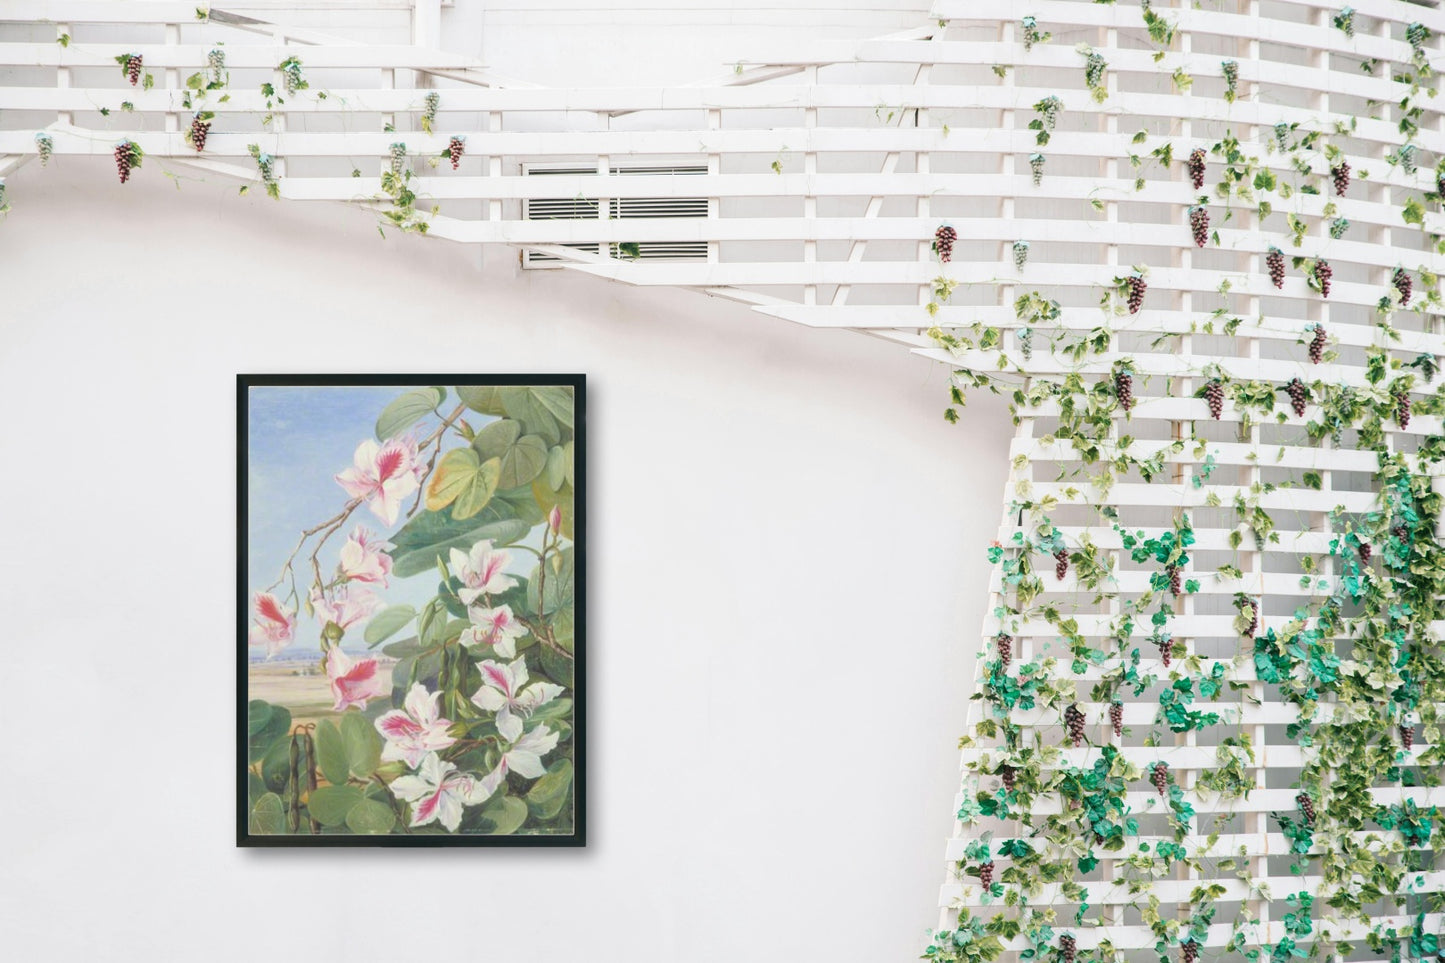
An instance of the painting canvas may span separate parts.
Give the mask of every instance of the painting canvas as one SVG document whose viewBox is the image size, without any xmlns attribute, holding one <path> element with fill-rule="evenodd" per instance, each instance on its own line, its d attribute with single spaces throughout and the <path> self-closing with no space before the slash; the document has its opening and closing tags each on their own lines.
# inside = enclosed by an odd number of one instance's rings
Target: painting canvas
<svg viewBox="0 0 1445 963">
<path fill-rule="evenodd" d="M 583 376 L 240 376 L 238 380 L 238 844 L 245 846 L 584 845 L 584 695 L 585 405 Z"/>
</svg>

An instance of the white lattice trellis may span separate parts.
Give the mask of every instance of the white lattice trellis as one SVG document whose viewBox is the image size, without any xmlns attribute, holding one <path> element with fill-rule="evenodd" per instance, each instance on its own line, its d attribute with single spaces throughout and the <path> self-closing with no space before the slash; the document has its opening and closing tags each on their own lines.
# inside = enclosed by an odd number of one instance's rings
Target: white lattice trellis
<svg viewBox="0 0 1445 963">
<path fill-rule="evenodd" d="M 1144 950 L 1161 941 L 1148 907 L 1189 927 L 1201 884 L 1219 883 L 1203 954 L 1343 937 L 1368 929 L 1316 907 L 1308 934 L 1289 921 L 1286 894 L 1339 891 L 1341 881 L 1290 872 L 1290 843 L 1271 814 L 1296 810 L 1296 782 L 1314 753 L 1287 730 L 1299 712 L 1258 676 L 1235 622 L 1240 595 L 1258 602 L 1263 630 L 1283 627 L 1347 575 L 1329 549 L 1339 524 L 1377 509 L 1379 457 L 1349 428 L 1316 444 L 1304 427 L 1329 415 L 1316 404 L 1274 419 L 1229 401 L 1216 422 L 1197 393 L 1210 380 L 1282 386 L 1294 378 L 1369 392 L 1372 349 L 1401 362 L 1445 354 L 1434 276 L 1442 217 L 1436 171 L 1445 151 L 1439 107 L 1430 90 L 1445 14 L 1404 0 L 1356 0 L 1350 12 L 1319 0 L 1162 3 L 1145 4 L 1047 0 L 1005 8 L 944 0 L 917 30 L 860 44 L 820 42 L 804 50 L 766 50 L 720 81 L 681 88 L 549 89 L 506 81 L 472 60 L 409 43 L 361 44 L 180 3 L 13 0 L 0 9 L 0 175 L 34 159 L 40 132 L 51 156 L 110 155 L 122 137 L 136 142 L 152 163 L 256 184 L 251 146 L 271 156 L 281 199 L 343 201 L 381 213 L 397 210 L 382 181 L 393 144 L 403 143 L 419 216 L 431 236 L 465 243 L 504 244 L 553 258 L 564 268 L 635 284 L 675 285 L 732 298 L 794 323 L 867 331 L 971 374 L 1003 375 L 1023 393 L 1070 378 L 1091 387 L 1128 365 L 1140 398 L 1098 446 L 1101 460 L 1162 451 L 1147 480 L 1132 462 L 1102 491 L 1059 428 L 1069 420 L 1058 399 L 1021 404 L 1000 542 L 1006 560 L 1044 524 L 1072 554 L 1115 567 L 1105 591 L 1044 572 L 1041 601 L 1074 620 L 1069 632 L 1037 613 L 987 624 L 987 657 L 1003 627 L 1011 637 L 1012 669 L 1055 655 L 1052 703 L 1005 713 L 1021 741 L 1044 748 L 1063 744 L 1063 709 L 1076 703 L 1088 726 L 1088 744 L 1050 757 L 1042 776 L 1091 767 L 1108 748 L 1138 770 L 1162 761 L 1198 815 L 1179 844 L 1200 862 L 1138 885 L 1137 846 L 1176 840 L 1161 796 L 1140 776 L 1113 798 L 1138 820 L 1137 834 L 1065 885 L 1048 881 L 1025 902 L 1054 911 L 1082 954 Z M 1126 532 L 1172 532 L 1187 512 L 1196 539 L 1184 577 L 1198 581 L 1169 623 L 1185 679 L 1224 677 L 1220 698 L 1195 704 L 1220 716 L 1220 725 L 1175 734 L 1161 725 L 1157 687 L 1122 699 L 1123 737 L 1113 735 L 1109 703 L 1091 696 L 1143 641 L 1142 670 L 1170 681 L 1146 642 L 1151 626 L 1118 627 L 1158 571 L 1131 561 L 1106 505 Z M 1024 821 L 959 821 L 942 894 L 944 927 L 999 911 L 1003 898 L 983 897 L 968 848 L 989 828 L 995 840 L 1032 838 Z M 965 749 L 963 808 L 996 789 L 1002 750 L 981 740 Z M 1415 894 L 1405 906 L 1379 903 L 1374 923 L 1425 936 L 1441 931 L 1439 908 Z M 705 198 L 706 217 L 610 217 L 618 198 Z M 1418 414 L 1407 427 L 1384 425 L 1384 451 L 1410 455 L 1442 433 L 1438 414 Z M 562 197 L 595 201 L 595 218 L 528 220 L 525 202 Z M 1228 800 L 1196 783 L 1234 756 L 1253 790 Z M 1138 314 L 1114 313 L 1115 283 L 1145 265 L 1148 291 Z M 228 82 L 204 98 L 186 86 L 222 43 Z M 311 86 L 284 99 L 261 89 L 295 55 Z M 1445 792 L 1394 785 L 1373 788 L 1378 803 L 1445 804 Z M 705 258 L 629 258 L 629 244 L 705 244 Z M 114 58 L 139 53 L 155 86 L 129 85 Z M 215 113 L 202 154 L 183 139 L 193 112 Z M 944 220 L 958 231 L 951 262 L 941 266 L 929 245 Z M 1301 261 L 1276 288 L 1265 260 L 1272 246 Z M 1206 186 L 1192 188 L 1182 161 L 1197 147 L 1206 151 Z M 1313 325 L 1324 327 L 1333 357 L 1316 366 L 1306 358 Z M 1405 885 L 1417 895 L 1443 889 L 1429 859 Z M 1018 306 L 1028 295 L 1057 302 L 1058 316 L 1032 321 Z M 1096 100 L 1078 44 L 1108 61 Z M 1391 300 L 1397 268 L 1419 288 L 1409 311 Z M 1279 538 L 1255 542 L 1248 525 L 1256 509 L 1272 516 Z M 1329 190 L 1329 168 L 1344 159 L 1355 175 L 1346 196 Z M 1209 243 L 1195 246 L 1188 217 L 1197 204 L 1210 215 Z M 1059 795 L 1043 793 L 1015 816 L 1061 814 Z M 1109 655 L 1072 671 L 1068 638 Z M 1108 344 L 1074 357 L 1049 349 L 1102 333 Z M 1334 269 L 1327 300 L 1306 276 L 1320 258 Z M 1039 102 L 1057 97 L 1057 128 L 1041 139 Z M 1435 770 L 1434 728 L 1408 759 Z M 458 170 L 438 160 L 456 134 L 467 144 Z M 990 590 L 1005 615 L 1015 588 L 999 576 Z M 435 37 L 435 5 L 424 5 L 415 31 Z M 1214 188 L 1234 170 L 1248 173 L 1226 200 Z M 1003 940 L 1008 951 L 1040 950 L 1024 931 Z M 10 184 L 9 203 L 24 204 L 27 173 Z M 437 93 L 436 118 L 422 129 L 427 92 Z M 1372 830 L 1383 848 L 1399 843 L 1399 830 Z M 1436 389 L 1421 376 L 1411 390 L 1426 402 Z M 526 174 L 546 165 L 596 173 Z M 1051 38 L 1029 43 L 1024 17 Z M 998 875 L 1022 865 L 995 853 Z M 1222 743 L 1248 736 L 1253 755 Z M 629 171 L 685 167 L 687 176 Z M 1323 700 L 1318 721 L 1340 710 Z"/>
</svg>

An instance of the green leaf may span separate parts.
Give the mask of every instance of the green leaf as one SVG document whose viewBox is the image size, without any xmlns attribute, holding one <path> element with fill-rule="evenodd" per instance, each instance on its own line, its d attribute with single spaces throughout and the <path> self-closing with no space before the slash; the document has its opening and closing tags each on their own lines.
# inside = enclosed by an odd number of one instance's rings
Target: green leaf
<svg viewBox="0 0 1445 963">
<path fill-rule="evenodd" d="M 567 449 L 560 445 L 551 447 L 547 453 L 547 459 L 544 469 L 544 477 L 549 488 L 554 492 L 558 491 L 567 481 L 568 475 L 569 461 Z"/>
<path fill-rule="evenodd" d="M 355 787 L 346 785 L 333 785 L 318 788 L 310 793 L 308 807 L 310 815 L 326 826 L 339 826 L 346 822 L 349 811 L 364 799 L 361 790 Z"/>
<path fill-rule="evenodd" d="M 572 428 L 574 420 L 571 390 L 560 386 L 507 386 L 499 389 L 499 395 L 508 415 L 522 422 L 527 433 L 540 435 L 550 443 L 561 442 L 560 426 Z"/>
<path fill-rule="evenodd" d="M 373 648 L 399 631 L 414 619 L 418 613 L 411 605 L 397 604 L 388 607 L 373 617 L 364 630 L 364 639 L 369 647 Z"/>
<path fill-rule="evenodd" d="M 248 833 L 257 835 L 285 833 L 285 807 L 280 797 L 274 793 L 267 793 L 260 798 L 252 809 L 249 818 Z"/>
<path fill-rule="evenodd" d="M 253 763 L 261 760 L 276 741 L 286 735 L 290 731 L 291 715 L 286 707 L 272 705 L 262 700 L 253 700 L 248 703 L 248 762 Z"/>
<path fill-rule="evenodd" d="M 510 835 L 520 828 L 527 818 L 529 810 L 527 804 L 520 799 L 508 796 L 504 796 L 494 800 L 481 811 L 480 830 L 485 833 L 495 835 Z"/>
<path fill-rule="evenodd" d="M 471 484 L 480 467 L 480 461 L 476 453 L 470 448 L 457 448 L 449 451 L 442 457 L 427 487 L 425 501 L 428 511 L 440 511 L 453 503 Z"/>
<path fill-rule="evenodd" d="M 274 743 L 261 761 L 262 780 L 267 791 L 282 793 L 288 786 L 290 774 L 290 739 L 281 739 Z"/>
<path fill-rule="evenodd" d="M 493 497 L 481 511 L 471 518 L 458 520 L 445 513 L 430 511 L 420 513 L 390 538 L 394 546 L 392 553 L 394 574 L 399 578 L 406 578 L 434 567 L 437 557 L 446 558 L 451 548 L 468 549 L 479 540 L 490 539 L 501 546 L 515 542 L 543 520 L 543 513 L 529 493 L 500 493 Z"/>
<path fill-rule="evenodd" d="M 556 816 L 570 799 L 570 789 L 573 777 L 573 768 L 570 760 L 562 759 L 549 766 L 547 772 L 537 779 L 526 795 L 526 805 L 533 815 L 540 819 L 550 819 Z"/>
<path fill-rule="evenodd" d="M 575 445 L 574 441 L 569 440 L 563 446 L 566 457 L 566 483 L 575 489 Z"/>
<path fill-rule="evenodd" d="M 362 779 L 367 779 L 373 774 L 380 763 L 382 741 L 372 722 L 359 712 L 350 712 L 343 716 L 341 724 L 341 733 L 351 774 Z"/>
<path fill-rule="evenodd" d="M 541 474 L 548 461 L 548 446 L 539 435 L 522 435 L 522 424 L 514 420 L 499 420 L 484 427 L 477 435 L 472 444 L 479 458 L 486 460 L 498 459 L 500 468 L 498 487 L 504 490 L 518 488 L 529 484 Z"/>
<path fill-rule="evenodd" d="M 446 388 L 434 386 L 409 390 L 395 399 L 383 409 L 376 423 L 376 436 L 379 441 L 385 441 L 433 411 L 446 399 Z"/>
<path fill-rule="evenodd" d="M 346 747 L 341 734 L 331 720 L 320 720 L 314 735 L 318 766 L 328 782 L 337 785 L 345 784 L 349 774 L 349 764 Z"/>
<path fill-rule="evenodd" d="M 561 552 L 561 571 L 553 571 L 550 557 L 546 563 L 548 567 L 543 580 L 540 564 L 534 568 L 529 576 L 528 595 L 528 606 L 531 612 L 541 615 L 550 615 L 573 601 L 574 589 L 574 550 L 568 547 Z"/>
<path fill-rule="evenodd" d="M 506 414 L 506 410 L 502 403 L 498 386 L 464 386 L 458 385 L 455 389 L 459 399 L 471 409 L 480 413 L 496 416 L 502 416 Z"/>
<path fill-rule="evenodd" d="M 469 484 L 458 497 L 452 508 L 453 519 L 464 520 L 473 517 L 485 507 L 499 487 L 499 478 L 502 470 L 500 460 L 493 458 L 482 463 L 472 477 Z"/>
<path fill-rule="evenodd" d="M 372 835 L 389 833 L 395 824 L 395 815 L 391 808 L 377 800 L 363 799 L 350 810 L 345 819 L 346 825 L 354 832 L 360 835 Z"/>
</svg>

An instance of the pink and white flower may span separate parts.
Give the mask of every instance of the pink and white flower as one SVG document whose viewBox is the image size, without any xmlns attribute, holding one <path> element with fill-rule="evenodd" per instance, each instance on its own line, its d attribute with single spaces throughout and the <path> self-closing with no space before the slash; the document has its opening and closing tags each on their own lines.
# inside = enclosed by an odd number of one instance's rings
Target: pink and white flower
<svg viewBox="0 0 1445 963">
<path fill-rule="evenodd" d="M 501 605 L 494 608 L 472 607 L 468 611 L 472 625 L 463 632 L 463 645 L 492 645 L 498 655 L 506 658 L 514 658 L 516 654 L 516 640 L 530 631 L 518 620 L 509 605 Z"/>
<path fill-rule="evenodd" d="M 427 754 L 449 747 L 457 741 L 447 731 L 452 721 L 440 717 L 438 703 L 440 692 L 428 693 L 422 683 L 414 683 L 406 696 L 403 710 L 392 710 L 379 717 L 374 725 L 386 740 L 381 756 L 382 761 L 402 760 L 415 769 Z"/>
<path fill-rule="evenodd" d="M 510 560 L 510 553 L 500 550 L 494 550 L 492 540 L 483 540 L 475 544 L 467 555 L 454 548 L 449 552 L 452 571 L 464 584 L 457 594 L 464 604 L 470 606 L 482 595 L 497 595 L 515 586 L 517 582 L 505 573 L 505 569 Z"/>
<path fill-rule="evenodd" d="M 518 659 L 507 665 L 490 660 L 482 661 L 478 666 L 484 685 L 472 696 L 472 701 L 482 709 L 496 713 L 496 724 L 499 732 L 508 742 L 515 743 L 522 734 L 523 723 L 534 711 L 562 694 L 564 687 L 551 683 L 538 681 L 528 684 L 529 677 L 524 659 Z M 555 733 L 552 744 L 556 742 Z"/>
<path fill-rule="evenodd" d="M 264 644 L 267 648 L 267 658 L 273 657 L 293 641 L 296 625 L 294 609 L 284 607 L 274 595 L 268 592 L 256 592 L 252 602 L 253 614 L 248 639 L 251 645 Z"/>
<path fill-rule="evenodd" d="M 343 631 L 370 618 L 382 605 L 382 600 L 363 585 L 342 584 L 325 593 L 313 587 L 309 600 L 323 626 L 332 623 Z"/>
<path fill-rule="evenodd" d="M 438 820 L 448 831 L 454 832 L 459 828 L 464 806 L 482 804 L 495 790 L 497 783 L 493 783 L 489 788 L 473 774 L 459 772 L 453 763 L 442 761 L 436 753 L 430 753 L 424 757 L 416 774 L 400 776 L 390 783 L 390 789 L 399 798 L 410 804 L 412 813 L 410 825 L 415 828 Z"/>
<path fill-rule="evenodd" d="M 554 505 L 548 515 L 548 526 L 550 530 L 554 535 L 560 533 L 562 524 L 562 515 L 560 511 L 560 507 Z"/>
<path fill-rule="evenodd" d="M 326 669 L 335 702 L 332 710 L 341 712 L 354 705 L 359 709 L 365 709 L 369 699 L 382 697 L 388 690 L 388 684 L 381 676 L 377 660 L 369 657 L 353 661 L 338 646 L 330 650 L 326 656 Z"/>
<path fill-rule="evenodd" d="M 547 772 L 541 758 L 556 746 L 560 736 L 544 725 L 540 725 L 521 736 L 503 755 L 496 768 L 479 781 L 487 796 L 491 795 L 504 779 L 508 772 L 515 772 L 527 778 L 537 778 Z"/>
<path fill-rule="evenodd" d="M 362 441 L 354 452 L 354 465 L 333 477 L 354 498 L 364 499 L 373 513 L 389 526 L 395 524 L 403 501 L 418 491 L 427 467 L 419 461 L 415 439 L 409 436 L 391 438 L 380 444 L 369 439 Z"/>
<path fill-rule="evenodd" d="M 392 569 L 393 559 L 385 552 L 394 546 L 389 543 L 379 539 L 364 527 L 358 526 L 351 534 L 340 550 L 339 568 L 349 580 L 387 586 Z"/>
</svg>

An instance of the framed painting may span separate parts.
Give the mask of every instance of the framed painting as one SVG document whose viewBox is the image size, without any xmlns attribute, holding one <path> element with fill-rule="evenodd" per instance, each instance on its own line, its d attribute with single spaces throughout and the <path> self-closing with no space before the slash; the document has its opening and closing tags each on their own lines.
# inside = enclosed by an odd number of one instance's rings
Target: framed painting
<svg viewBox="0 0 1445 963">
<path fill-rule="evenodd" d="M 373 376 L 239 375 L 238 380 L 238 846 L 581 846 L 585 844 L 585 379 L 583 375 Z"/>
</svg>

